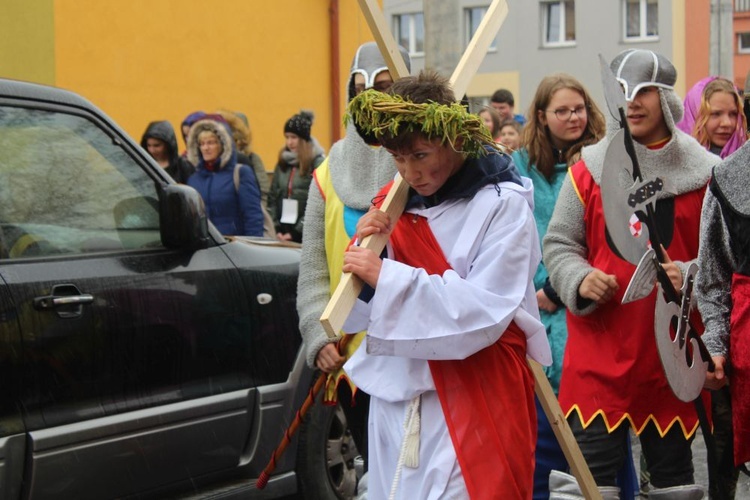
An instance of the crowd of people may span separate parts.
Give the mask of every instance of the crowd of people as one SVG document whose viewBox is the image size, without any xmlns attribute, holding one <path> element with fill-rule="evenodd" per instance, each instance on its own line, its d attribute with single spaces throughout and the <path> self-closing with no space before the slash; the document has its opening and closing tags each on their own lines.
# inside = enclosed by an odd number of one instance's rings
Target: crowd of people
<svg viewBox="0 0 750 500">
<path fill-rule="evenodd" d="M 649 201 L 648 217 L 633 210 L 632 237 L 645 225 L 670 289 L 683 290 L 692 263 L 699 264 L 695 294 L 704 341 L 715 368 L 707 373 L 702 399 L 712 415 L 717 473 L 708 493 L 715 499 L 734 498 L 739 469 L 750 460 L 750 339 L 746 320 L 750 314 L 750 197 L 744 188 L 750 157 L 742 93 L 729 80 L 711 75 L 695 84 L 682 101 L 674 90 L 677 72 L 669 59 L 648 50 L 629 49 L 616 56 L 609 66 L 624 91 L 625 121 L 602 112 L 583 84 L 570 74 L 555 73 L 540 80 L 526 115 L 516 114 L 513 93 L 500 88 L 476 115 L 458 103 L 447 80 L 429 70 L 394 82 L 375 42 L 361 45 L 354 57 L 346 90 L 349 103 L 346 136 L 334 144 L 328 156 L 312 134 L 313 114 L 303 110 L 284 123 L 284 143 L 270 181 L 261 159 L 252 150 L 247 118 L 238 112 L 190 113 L 180 127 L 188 149 L 180 156 L 173 128 L 165 121 L 150 122 L 140 143 L 175 181 L 193 186 L 204 198 L 209 218 L 223 234 L 262 236 L 303 243 L 297 303 L 308 366 L 328 374 L 325 400 L 341 403 L 365 465 L 358 493 L 363 498 L 583 498 L 549 422 L 535 396 L 526 357 L 540 361 L 603 498 L 633 498 L 644 487 L 650 498 L 703 499 L 704 489 L 695 483 L 691 446 L 701 419 L 695 404 L 677 399 L 665 377 L 654 337 L 659 287 L 641 299 L 625 303 L 623 297 L 638 265 L 624 256 L 603 205 L 612 206 L 604 179 L 625 127 L 643 179 L 660 179 L 666 186 Z M 355 273 L 366 285 L 345 328 L 354 336 L 342 351 L 318 321 L 343 272 Z M 379 208 L 397 171 L 410 188 L 404 215 L 393 221 Z M 382 256 L 351 243 L 377 232 L 391 235 Z M 631 451 L 631 435 L 637 435 L 642 449 L 640 485 Z"/>
<path fill-rule="evenodd" d="M 175 182 L 189 185 L 198 191 L 205 203 L 208 217 L 220 232 L 227 235 L 262 236 L 287 241 L 301 242 L 307 196 L 313 170 L 324 160 L 325 152 L 321 145 L 311 134 L 314 117 L 312 112 L 303 110 L 288 119 L 283 128 L 284 143 L 271 179 L 259 154 L 253 151 L 248 119 L 243 113 L 220 109 L 213 113 L 198 111 L 188 114 L 179 127 L 187 150 L 179 154 L 175 130 L 168 121 L 161 120 L 149 123 L 141 139 L 141 145 Z"/>
</svg>

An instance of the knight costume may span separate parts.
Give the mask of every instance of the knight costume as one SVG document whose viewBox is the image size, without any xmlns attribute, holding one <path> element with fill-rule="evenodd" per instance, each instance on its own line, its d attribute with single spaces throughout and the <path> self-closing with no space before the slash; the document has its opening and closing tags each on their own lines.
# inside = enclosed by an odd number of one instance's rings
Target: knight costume
<svg viewBox="0 0 750 500">
<path fill-rule="evenodd" d="M 544 241 L 544 256 L 553 286 L 568 308 L 568 342 L 564 358 L 559 398 L 599 487 L 613 487 L 616 468 L 602 462 L 614 457 L 590 442 L 580 442 L 583 434 L 625 439 L 628 426 L 640 437 L 651 473 L 654 497 L 688 498 L 698 487 L 693 484 L 690 441 L 699 424 L 694 406 L 678 400 L 671 391 L 661 365 L 654 334 L 655 290 L 646 298 L 622 305 L 621 300 L 636 267 L 619 256 L 607 235 L 603 208 L 601 181 L 605 155 L 616 130 L 610 122 L 607 137 L 598 143 L 582 150 L 582 160 L 573 166 L 561 189 L 556 207 Z M 667 59 L 650 51 L 630 49 L 617 56 L 610 65 L 630 102 L 642 87 L 657 87 L 663 116 L 671 136 L 655 145 L 634 144 L 643 179 L 661 178 L 670 180 L 671 193 L 661 192 L 656 203 L 657 223 L 668 254 L 683 272 L 698 253 L 698 225 L 701 204 L 711 167 L 719 160 L 674 125 L 682 117 L 682 103 L 672 90 L 677 73 Z M 612 299 L 601 305 L 579 296 L 579 288 L 585 277 L 596 269 L 616 277 L 619 288 Z M 682 451 L 669 455 L 661 441 L 667 439 Z M 667 462 L 669 467 L 653 467 L 658 462 Z M 637 220 L 630 230 L 639 231 Z"/>
</svg>

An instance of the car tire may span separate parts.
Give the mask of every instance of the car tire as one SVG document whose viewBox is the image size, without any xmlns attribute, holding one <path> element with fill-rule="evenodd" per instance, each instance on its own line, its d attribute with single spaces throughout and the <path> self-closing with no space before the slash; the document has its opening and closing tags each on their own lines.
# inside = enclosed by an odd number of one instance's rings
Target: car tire
<svg viewBox="0 0 750 500">
<path fill-rule="evenodd" d="M 359 453 L 347 424 L 346 417 L 340 405 L 331 406 L 322 404 L 322 390 L 316 401 L 307 414 L 300 429 L 297 460 L 297 472 L 300 496 L 306 500 L 343 500 L 355 498 L 357 483 L 357 475 L 354 463 Z"/>
</svg>

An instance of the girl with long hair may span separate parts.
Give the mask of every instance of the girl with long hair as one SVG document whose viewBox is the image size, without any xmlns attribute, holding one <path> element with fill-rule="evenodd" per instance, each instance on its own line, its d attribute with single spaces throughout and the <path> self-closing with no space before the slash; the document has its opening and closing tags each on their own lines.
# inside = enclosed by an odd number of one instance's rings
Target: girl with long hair
<svg viewBox="0 0 750 500">
<path fill-rule="evenodd" d="M 276 235 L 279 240 L 301 242 L 303 231 L 304 217 L 309 187 L 312 180 L 312 172 L 324 159 L 324 151 L 315 138 L 311 136 L 313 114 L 304 110 L 290 118 L 284 125 L 285 144 L 280 153 L 279 160 L 274 172 L 268 198 L 268 209 L 276 229 Z"/>
<path fill-rule="evenodd" d="M 685 113 L 683 119 L 677 124 L 678 128 L 691 135 L 702 145 L 707 149 L 723 158 L 728 156 L 742 146 L 746 140 L 747 121 L 743 111 L 743 101 L 733 83 L 725 78 L 711 76 L 701 80 L 693 86 L 686 96 L 684 101 Z"/>
<path fill-rule="evenodd" d="M 598 142 L 605 135 L 605 122 L 604 117 L 586 89 L 578 80 L 568 74 L 558 73 L 543 78 L 538 86 L 527 115 L 527 122 L 521 133 L 521 148 L 512 154 L 515 163 L 522 175 L 531 178 L 534 186 L 534 213 L 540 242 L 545 234 L 561 187 L 569 167 L 580 157 L 580 151 L 584 146 Z M 567 338 L 566 309 L 555 291 L 550 284 L 546 267 L 543 261 L 538 267 L 534 281 L 541 319 L 546 328 L 552 352 L 552 365 L 544 369 L 554 390 L 558 392 L 561 375 L 563 354 Z M 549 498 L 548 478 L 551 470 L 567 468 L 567 463 L 543 411 L 538 405 L 538 430 L 534 484 L 534 498 Z"/>
</svg>

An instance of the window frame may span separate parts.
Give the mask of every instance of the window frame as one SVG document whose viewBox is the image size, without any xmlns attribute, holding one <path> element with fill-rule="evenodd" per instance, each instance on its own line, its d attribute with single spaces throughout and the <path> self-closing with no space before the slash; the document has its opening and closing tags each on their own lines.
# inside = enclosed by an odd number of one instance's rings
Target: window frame
<svg viewBox="0 0 750 500">
<path fill-rule="evenodd" d="M 737 32 L 737 54 L 750 54 L 750 31 L 745 32 Z M 745 35 L 747 39 L 747 45 L 743 44 L 742 41 L 743 35 Z"/>
<path fill-rule="evenodd" d="M 541 11 L 542 21 L 542 31 L 541 35 L 543 48 L 555 48 L 576 46 L 577 42 L 576 36 L 575 17 L 575 0 L 541 0 L 540 5 L 542 7 Z M 550 40 L 548 36 L 550 24 L 550 8 L 555 5 L 559 6 L 559 35 L 558 40 Z M 573 40 L 566 40 L 567 17 L 566 6 L 567 3 L 571 3 L 573 7 Z"/>
<path fill-rule="evenodd" d="M 627 9 L 629 3 L 635 3 L 634 0 L 623 0 L 621 5 L 622 9 L 622 37 L 624 42 L 653 42 L 659 40 L 658 0 L 653 1 L 656 7 L 656 35 L 648 35 L 648 8 L 649 0 L 637 0 L 639 11 L 639 36 L 628 36 L 628 22 Z"/>
<path fill-rule="evenodd" d="M 422 20 L 422 47 L 424 48 L 424 38 L 425 34 L 424 23 L 424 11 L 416 11 L 414 12 L 407 12 L 395 14 L 392 15 L 392 26 L 393 32 L 396 36 L 397 42 L 401 45 L 401 29 L 404 19 L 408 19 L 408 43 L 406 47 L 410 57 L 423 57 L 425 50 L 417 51 L 417 44 L 416 35 L 417 31 L 416 26 L 417 25 L 416 20 L 417 16 L 421 16 Z"/>
<path fill-rule="evenodd" d="M 24 112 L 30 114 L 45 114 L 51 117 L 60 115 L 60 125 L 65 125 L 65 120 L 70 120 L 71 127 L 60 126 L 59 129 L 63 134 L 70 133 L 76 142 L 71 144 L 85 148 L 92 154 L 98 155 L 94 163 L 118 173 L 119 177 L 105 176 L 116 180 L 115 185 L 120 185 L 132 190 L 135 197 L 123 198 L 111 205 L 113 213 L 116 205 L 120 202 L 139 199 L 146 201 L 146 197 L 158 202 L 159 185 L 164 183 L 163 179 L 154 176 L 152 170 L 142 164 L 141 157 L 128 141 L 118 135 L 119 131 L 112 129 L 110 123 L 85 110 L 70 107 L 67 103 L 50 103 L 39 101 L 17 103 L 0 98 L 0 111 L 6 110 L 11 113 L 17 109 L 19 117 Z M 148 252 L 162 252 L 168 250 L 161 241 L 160 232 L 161 220 L 157 221 L 157 227 L 130 227 L 114 225 L 110 227 L 63 226 L 50 223 L 44 220 L 13 220 L 8 222 L 9 226 L 17 227 L 20 234 L 25 233 L 42 237 L 37 241 L 46 241 L 44 232 L 37 234 L 27 232 L 31 228 L 36 227 L 59 233 L 63 231 L 69 235 L 80 235 L 133 230 L 157 234 L 157 239 L 149 237 L 150 241 L 159 244 L 129 246 L 120 240 L 121 246 L 110 246 L 83 248 L 76 250 L 66 247 L 45 249 L 35 255 L 0 255 L 0 264 L 10 264 L 15 261 L 24 262 L 30 259 L 36 261 L 59 260 L 63 261 L 107 254 L 119 255 Z M 134 168 L 120 168 L 132 166 L 121 163 L 107 152 L 122 155 Z M 64 154 L 59 154 L 61 167 L 67 165 Z M 147 191 L 141 191 L 137 183 L 148 183 Z M 31 126 L 33 121 L 28 124 L 21 122 L 20 131 Z M 159 218 L 158 206 L 153 208 L 157 209 L 150 214 Z M 90 166 L 83 162 L 72 162 L 76 165 Z M 94 193 L 96 186 L 89 183 L 89 188 Z M 60 219 L 69 222 L 72 218 L 65 216 Z M 101 150 L 97 147 L 97 140 L 99 145 L 107 147 Z M 86 200 L 79 200 L 83 206 L 87 205 Z M 150 189 L 152 185 L 154 189 L 152 194 Z"/>
<path fill-rule="evenodd" d="M 472 6 L 464 7 L 463 11 L 464 13 L 464 45 L 466 48 L 477 31 L 473 29 L 472 22 L 472 16 L 475 11 L 477 11 L 481 14 L 476 28 L 478 29 L 479 25 L 484 17 L 487 13 L 489 6 L 485 5 L 478 6 Z M 488 53 L 497 52 L 498 40 L 497 41 L 498 35 L 496 35 L 490 44 L 487 51 Z"/>
</svg>

